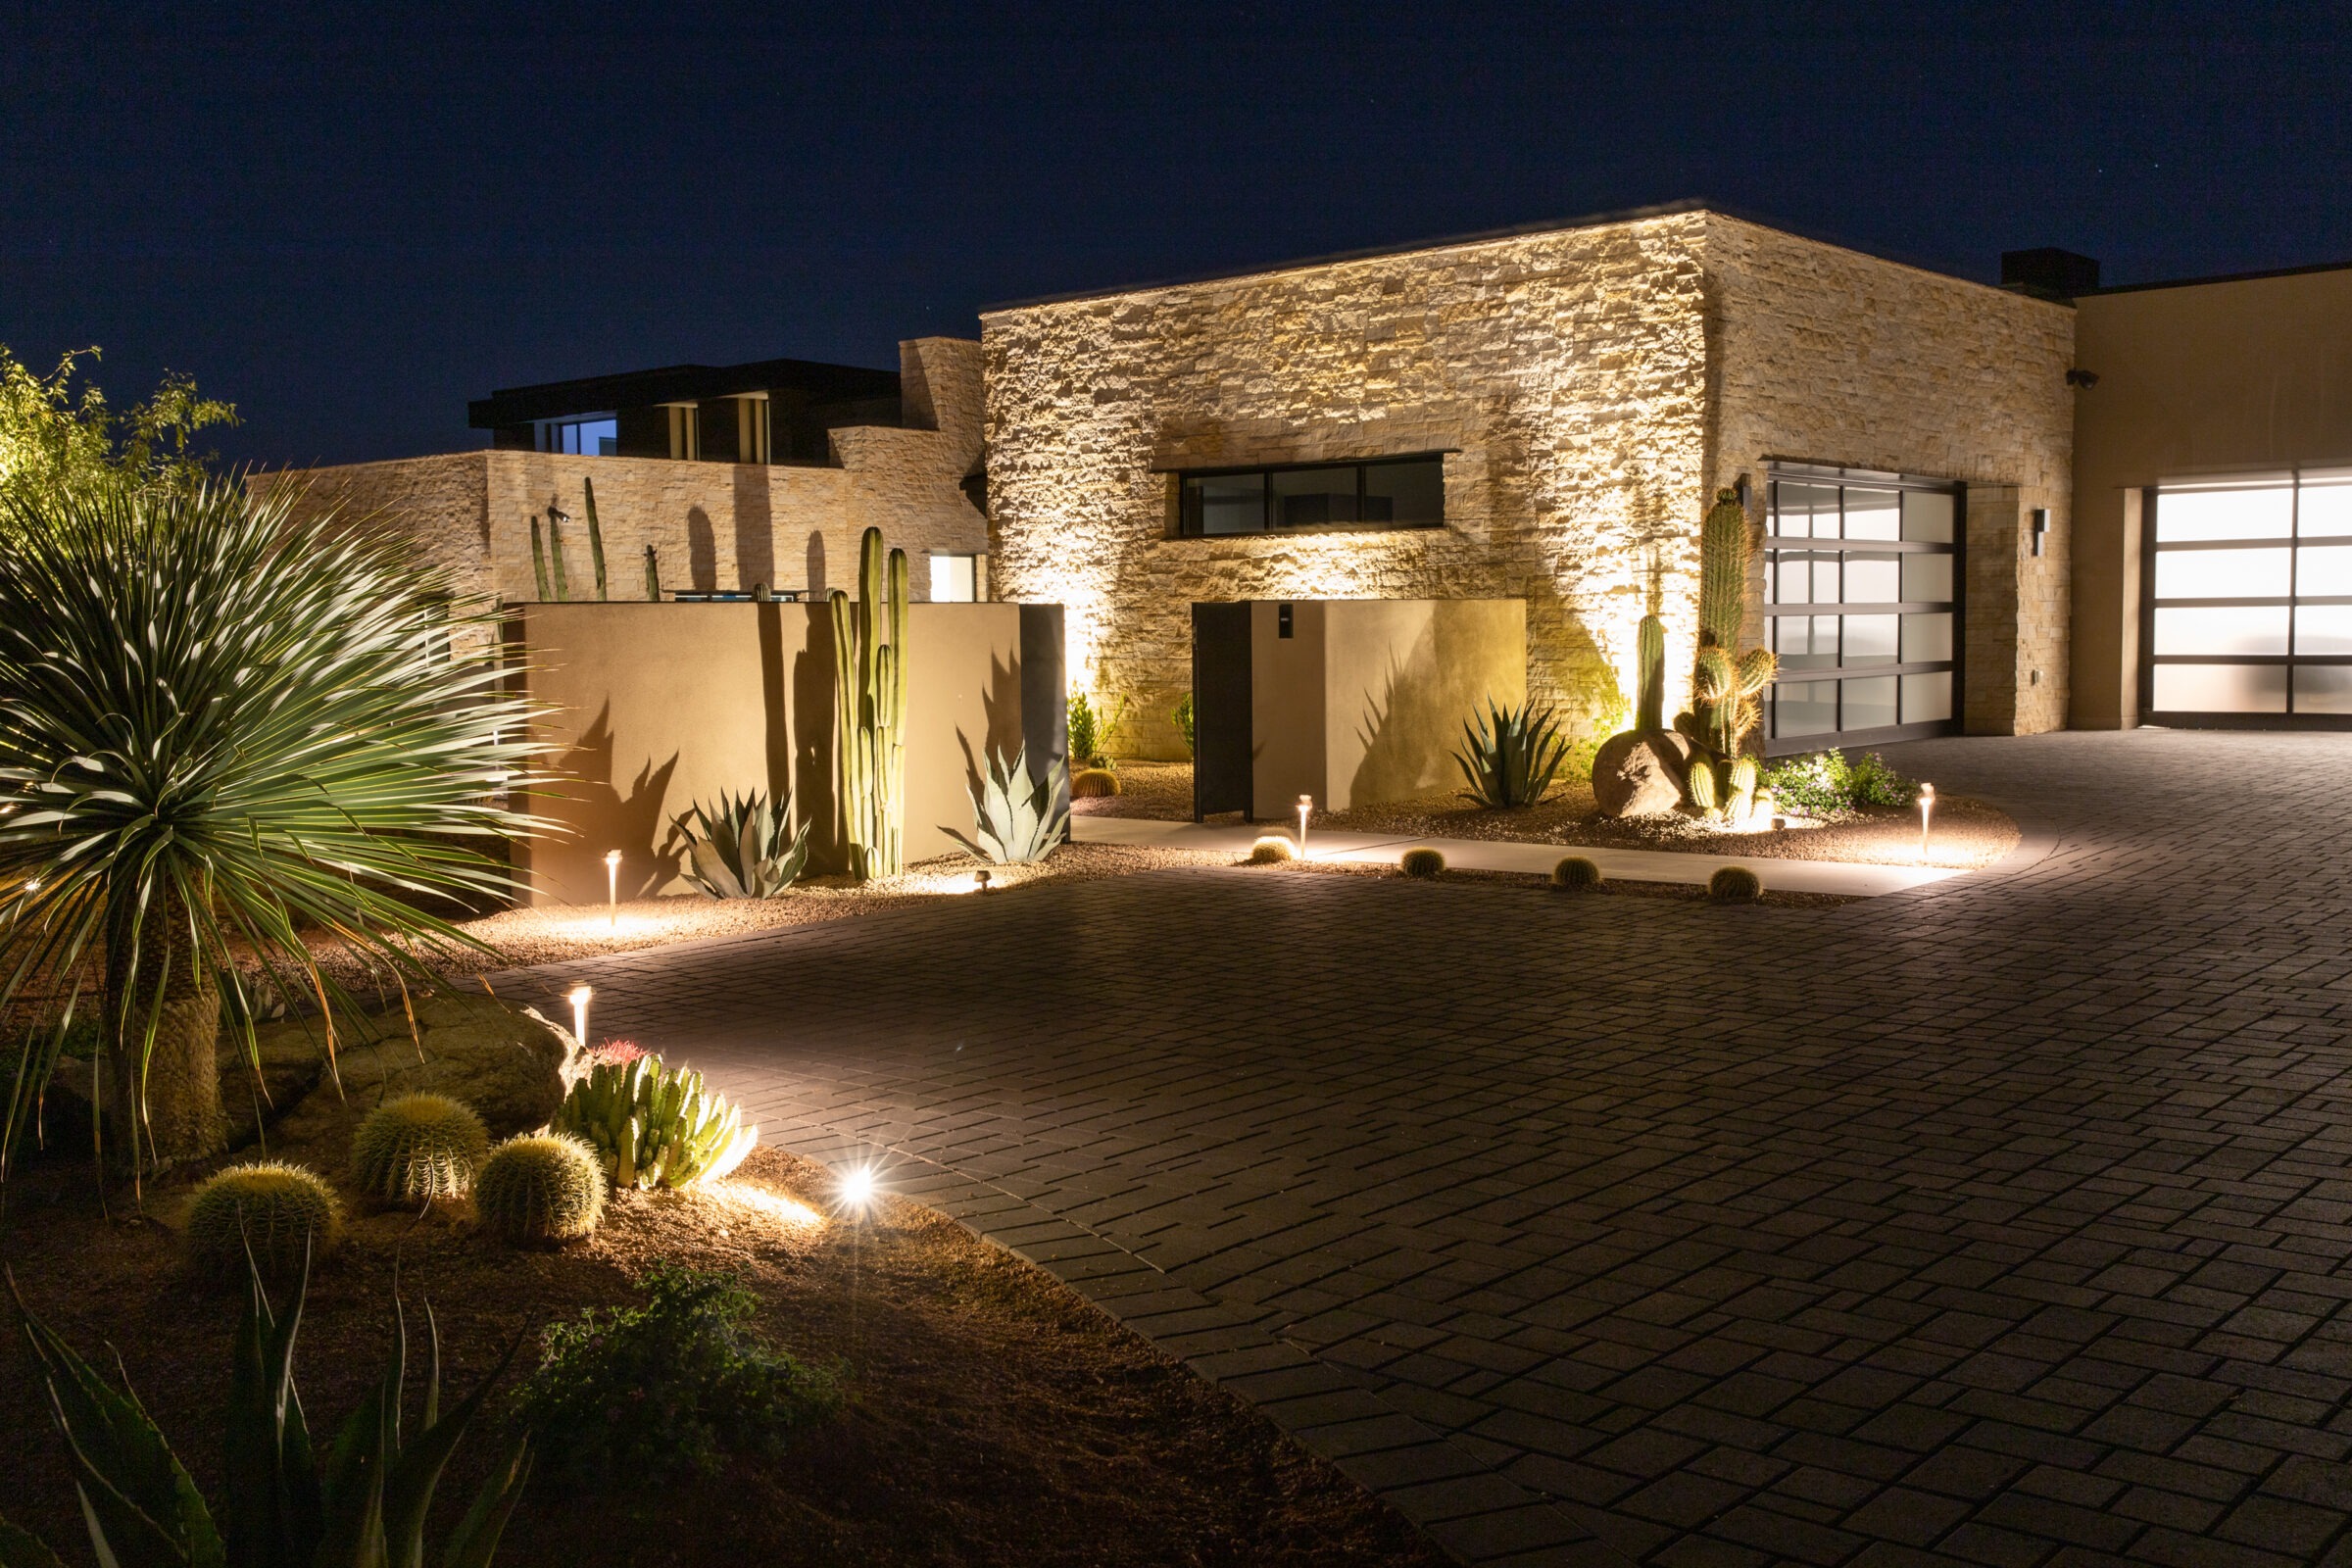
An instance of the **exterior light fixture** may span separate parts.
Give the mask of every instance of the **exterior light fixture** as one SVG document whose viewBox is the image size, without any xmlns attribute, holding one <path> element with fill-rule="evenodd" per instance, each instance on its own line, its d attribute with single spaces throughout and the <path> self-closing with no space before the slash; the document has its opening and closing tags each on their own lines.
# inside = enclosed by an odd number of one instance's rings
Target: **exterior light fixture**
<svg viewBox="0 0 2352 1568">
<path fill-rule="evenodd" d="M 869 1163 L 850 1168 L 842 1173 L 839 1184 L 839 1195 L 844 1207 L 862 1212 L 871 1204 L 875 1196 L 875 1182 L 873 1169 Z"/>
<path fill-rule="evenodd" d="M 1299 822 L 1298 839 L 1298 852 L 1301 859 L 1306 858 L 1307 827 L 1313 804 L 1311 796 L 1303 794 L 1298 798 L 1298 809 Z"/>
<path fill-rule="evenodd" d="M 25 891 L 29 893 L 38 893 L 43 885 L 39 879 L 29 880 L 25 885 Z"/>
<path fill-rule="evenodd" d="M 575 1037 L 583 1048 L 587 1045 L 587 1028 L 588 1008 L 593 993 L 591 986 L 581 985 L 572 989 L 566 996 L 572 1009 Z"/>
<path fill-rule="evenodd" d="M 989 869 L 984 867 L 974 870 L 974 880 L 977 891 L 984 894 L 989 891 L 992 877 Z"/>
<path fill-rule="evenodd" d="M 1928 853 L 1932 813 L 1936 799 L 1934 785 L 1922 782 L 1919 800 L 1922 821 L 1922 832 L 1920 850 L 1923 857 Z"/>
<path fill-rule="evenodd" d="M 622 858 L 621 851 L 614 849 L 607 853 L 604 858 L 608 874 L 610 924 L 615 931 L 617 926 L 617 870 Z"/>
</svg>

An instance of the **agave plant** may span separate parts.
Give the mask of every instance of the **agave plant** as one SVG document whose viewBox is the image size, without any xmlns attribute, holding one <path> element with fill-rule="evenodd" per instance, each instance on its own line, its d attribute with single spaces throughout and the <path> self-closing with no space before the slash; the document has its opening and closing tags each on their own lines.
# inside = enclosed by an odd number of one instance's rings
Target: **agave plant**
<svg viewBox="0 0 2352 1568">
<path fill-rule="evenodd" d="M 1486 716 L 1464 721 L 1466 742 L 1453 755 L 1469 785 L 1463 797 L 1482 807 L 1498 808 L 1532 806 L 1542 799 L 1567 756 L 1567 744 L 1558 732 L 1555 714 L 1549 707 L 1539 709 L 1531 703 L 1518 708 L 1501 708 L 1490 700 Z"/>
<path fill-rule="evenodd" d="M 780 896 L 805 872 L 808 857 L 808 823 L 793 835 L 789 825 L 789 797 L 781 794 L 771 805 L 756 790 L 738 799 L 722 791 L 714 808 L 698 803 L 673 822 L 688 851 L 682 871 L 687 880 L 710 897 L 724 899 L 766 899 Z"/>
<path fill-rule="evenodd" d="M 743 1127 L 740 1110 L 722 1096 L 706 1091 L 699 1073 L 665 1067 L 659 1056 L 642 1055 L 625 1062 L 599 1064 L 572 1086 L 549 1130 L 580 1139 L 598 1153 L 614 1188 L 678 1188 L 732 1172 L 758 1144 L 758 1126 Z"/>
<path fill-rule="evenodd" d="M 433 956 L 491 951 L 420 903 L 494 903 L 514 890 L 512 873 L 482 848 L 549 826 L 507 806 L 506 791 L 535 782 L 529 705 L 503 694 L 494 638 L 452 635 L 487 614 L 456 606 L 451 583 L 396 533 L 333 515 L 298 516 L 295 492 L 214 480 L 188 488 L 139 487 L 8 499 L 0 514 L 0 1014 L 44 994 L 63 1003 L 48 1042 L 25 1054 L 11 1084 L 0 1163 L 31 1117 L 76 1011 L 101 1010 L 105 1151 L 126 1172 L 209 1152 L 218 1142 L 216 1048 L 223 1003 L 249 1055 L 264 998 L 312 997 L 322 1003 L 331 1058 L 334 1011 L 356 1005 L 304 938 L 329 936 L 393 977 L 428 979 Z"/>
<path fill-rule="evenodd" d="M 975 858 L 997 864 L 1025 864 L 1043 861 L 1068 835 L 1067 765 L 1056 760 L 1042 781 L 1031 776 L 1024 746 L 1007 765 L 999 754 L 990 755 L 987 780 L 970 783 L 977 837 L 968 838 L 953 829 L 945 830 Z"/>
<path fill-rule="evenodd" d="M 54 1332 L 31 1315 L 10 1280 L 48 1410 L 66 1448 L 94 1554 L 101 1564 L 165 1568 L 216 1568 L 224 1562 L 265 1568 L 373 1568 L 423 1563 L 426 1520 L 443 1468 L 519 1346 L 519 1338 L 472 1394 L 444 1415 L 439 1408 L 439 1343 L 427 1309 L 429 1363 L 420 1432 L 402 1438 L 407 1328 L 396 1297 L 394 1348 L 384 1376 L 347 1420 L 321 1463 L 314 1451 L 291 1370 L 293 1347 L 307 1290 L 307 1272 L 282 1316 L 271 1309 L 257 1270 L 234 1344 L 224 1435 L 225 1507 L 218 1518 L 132 1393 L 111 1387 Z M 529 1470 L 528 1434 L 511 1441 L 437 1560 L 451 1568 L 487 1568 Z M 0 1519 L 0 1562 L 12 1568 L 62 1568 L 59 1557 L 37 1539 Z"/>
</svg>

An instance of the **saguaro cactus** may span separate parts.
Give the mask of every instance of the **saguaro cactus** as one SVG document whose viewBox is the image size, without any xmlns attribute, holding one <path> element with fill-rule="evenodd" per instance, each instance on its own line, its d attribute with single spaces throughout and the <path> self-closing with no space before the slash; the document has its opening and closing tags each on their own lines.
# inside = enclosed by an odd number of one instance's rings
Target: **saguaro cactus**
<svg viewBox="0 0 2352 1568">
<path fill-rule="evenodd" d="M 1701 538 L 1700 642 L 1729 649 L 1737 649 L 1744 622 L 1745 593 L 1749 553 L 1746 514 L 1735 489 L 1724 488 L 1702 521 Z"/>
<path fill-rule="evenodd" d="M 562 528 L 564 514 L 551 507 L 549 514 L 549 543 L 556 599 L 560 602 L 568 600 L 566 565 Z"/>
<path fill-rule="evenodd" d="M 1677 720 L 1677 727 L 1696 742 L 1706 755 L 1692 760 L 1690 770 L 1690 800 L 1702 809 L 1739 795 L 1737 780 L 1716 773 L 1739 758 L 1761 717 L 1760 697 L 1777 672 L 1777 657 L 1765 649 L 1737 653 L 1743 624 L 1750 548 L 1745 513 L 1735 489 L 1725 488 L 1702 520 L 1699 645 L 1693 670 L 1693 711 Z"/>
<path fill-rule="evenodd" d="M 543 603 L 552 599 L 550 588 L 547 560 L 540 519 L 536 514 L 530 518 L 530 535 L 536 586 L 538 599 Z"/>
<path fill-rule="evenodd" d="M 845 592 L 835 589 L 830 596 L 837 674 L 836 733 L 838 799 L 850 875 L 858 880 L 897 874 L 904 869 L 903 846 L 906 683 L 905 654 L 907 622 L 907 557 L 902 549 L 885 552 L 881 531 L 869 526 L 861 539 L 858 598 L 854 609 Z"/>
<path fill-rule="evenodd" d="M 594 495 L 592 479 L 583 477 L 585 507 L 597 600 L 603 601 L 609 600 L 606 559 Z"/>
<path fill-rule="evenodd" d="M 1644 733 L 1663 729 L 1665 629 L 1663 621 L 1656 614 L 1645 614 L 1639 624 L 1637 656 L 1637 729 Z"/>
<path fill-rule="evenodd" d="M 648 544 L 645 548 L 645 575 L 646 597 L 649 602 L 660 603 L 662 597 L 660 578 L 657 547 Z"/>
</svg>

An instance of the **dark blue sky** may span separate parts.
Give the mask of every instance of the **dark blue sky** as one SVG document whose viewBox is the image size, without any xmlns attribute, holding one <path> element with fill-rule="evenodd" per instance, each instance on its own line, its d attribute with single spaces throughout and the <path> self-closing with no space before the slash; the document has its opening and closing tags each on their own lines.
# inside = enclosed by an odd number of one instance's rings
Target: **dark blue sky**
<svg viewBox="0 0 2352 1568">
<path fill-rule="evenodd" d="M 169 366 L 239 404 L 248 423 L 220 444 L 237 460 L 343 461 L 468 447 L 465 402 L 500 386 L 692 360 L 715 363 L 787 355 L 894 367 L 899 337 L 974 331 L 981 305 L 1700 196 L 1847 243 L 1989 280 L 2001 249 L 2053 243 L 2099 256 L 2111 283 L 2352 259 L 2352 8 L 2344 5 L 1389 5 L 718 7 L 484 4 L 439 7 L 15 6 L 0 21 L 0 340 L 32 362 L 95 342 L 116 396 L 142 391 Z"/>
</svg>

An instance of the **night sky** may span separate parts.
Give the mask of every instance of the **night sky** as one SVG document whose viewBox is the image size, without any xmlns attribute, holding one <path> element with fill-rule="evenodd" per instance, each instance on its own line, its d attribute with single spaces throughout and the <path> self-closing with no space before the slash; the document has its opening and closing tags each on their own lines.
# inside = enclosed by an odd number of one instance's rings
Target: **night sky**
<svg viewBox="0 0 2352 1568">
<path fill-rule="evenodd" d="M 121 400 L 172 368 L 238 404 L 247 423 L 218 443 L 235 461 L 348 461 L 474 447 L 464 405 L 497 387 L 659 365 L 794 356 L 895 368 L 900 337 L 974 333 L 981 306 L 1700 197 L 1829 239 L 1989 281 L 2002 249 L 2053 244 L 2098 256 L 2115 283 L 2352 260 L 2352 7 L 2230 5 L 1520 6 L 1464 4 L 718 7 L 467 6 L 108 7 L 84 1 L 0 15 L 0 340 L 36 365 L 86 343 L 106 348 L 98 379 Z"/>
</svg>

